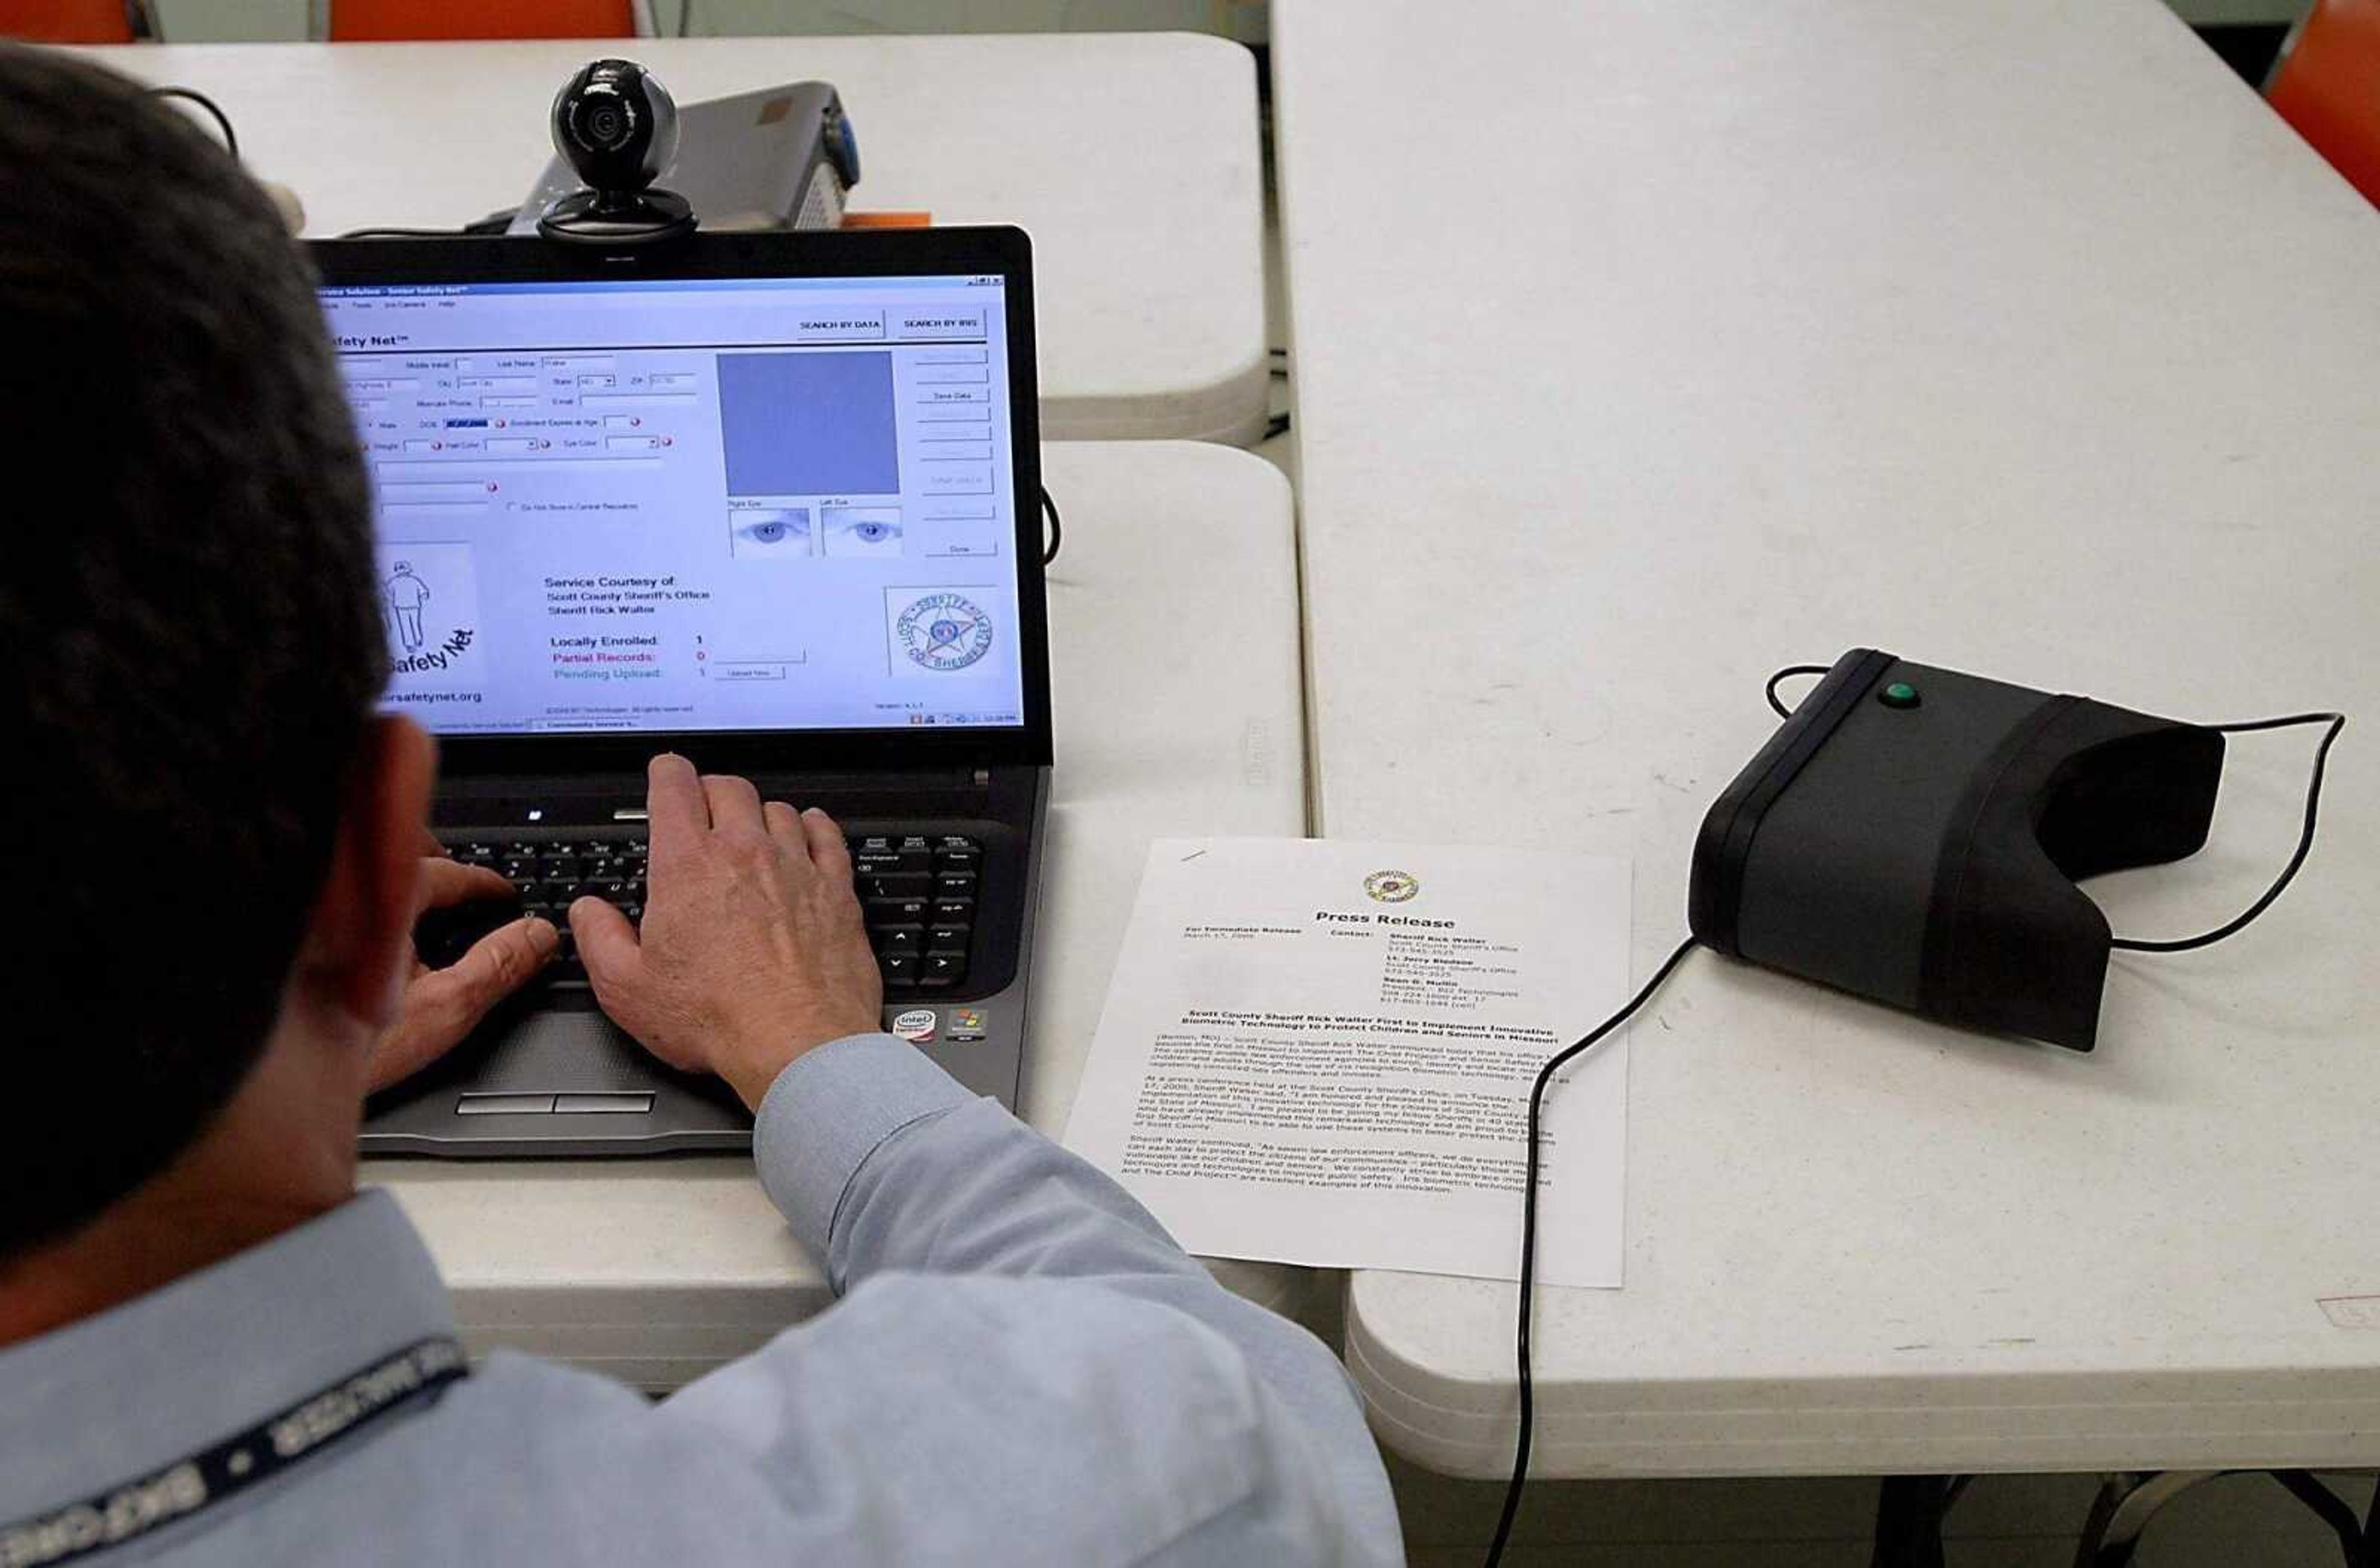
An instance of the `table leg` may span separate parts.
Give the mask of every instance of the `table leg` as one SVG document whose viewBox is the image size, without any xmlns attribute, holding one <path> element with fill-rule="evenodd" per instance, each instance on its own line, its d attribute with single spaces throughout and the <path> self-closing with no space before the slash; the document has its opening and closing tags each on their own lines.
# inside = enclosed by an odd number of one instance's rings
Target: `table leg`
<svg viewBox="0 0 2380 1568">
<path fill-rule="evenodd" d="M 2132 1562 L 2142 1532 L 2152 1516 L 2177 1495 L 2222 1472 L 2121 1472 L 2107 1476 L 2089 1513 L 2073 1559 L 2075 1568 L 2125 1568 Z"/>
<path fill-rule="evenodd" d="M 1937 1476 L 1893 1476 L 1881 1478 L 1871 1568 L 1945 1568 L 1942 1521 L 1949 1506 L 1965 1485 L 1967 1477 Z"/>
<path fill-rule="evenodd" d="M 2367 1529 L 2359 1524 L 2350 1505 L 2307 1470 L 2285 1469 L 2267 1473 L 2332 1528 L 2340 1544 L 2342 1559 L 2349 1568 L 2369 1568 L 2371 1553 Z"/>
</svg>

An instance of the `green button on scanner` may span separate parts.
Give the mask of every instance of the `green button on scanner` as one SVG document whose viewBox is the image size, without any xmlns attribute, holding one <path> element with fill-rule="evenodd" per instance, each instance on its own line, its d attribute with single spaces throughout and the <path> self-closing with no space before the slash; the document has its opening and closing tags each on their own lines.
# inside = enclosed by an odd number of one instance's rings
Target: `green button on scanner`
<svg viewBox="0 0 2380 1568">
<path fill-rule="evenodd" d="M 1898 710 L 1913 709 L 1921 705 L 1922 699 L 1920 692 L 1914 686 L 1905 682 L 1893 682 L 1879 689 L 1877 699 L 1882 705 Z"/>
</svg>

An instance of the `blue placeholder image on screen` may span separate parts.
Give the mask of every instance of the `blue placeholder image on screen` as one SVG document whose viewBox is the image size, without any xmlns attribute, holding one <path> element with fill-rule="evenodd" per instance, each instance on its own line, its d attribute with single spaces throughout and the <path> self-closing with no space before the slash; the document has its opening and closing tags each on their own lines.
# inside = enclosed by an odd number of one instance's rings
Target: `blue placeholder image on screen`
<svg viewBox="0 0 2380 1568">
<path fill-rule="evenodd" d="M 722 353 L 716 359 L 728 493 L 735 495 L 892 494 L 900 490 L 892 356 L 883 352 Z"/>
</svg>

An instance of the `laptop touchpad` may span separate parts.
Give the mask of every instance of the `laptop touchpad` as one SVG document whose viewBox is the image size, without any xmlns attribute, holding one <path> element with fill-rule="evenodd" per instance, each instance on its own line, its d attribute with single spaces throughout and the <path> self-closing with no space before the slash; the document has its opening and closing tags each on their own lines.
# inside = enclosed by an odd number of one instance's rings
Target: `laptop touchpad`
<svg viewBox="0 0 2380 1568">
<path fill-rule="evenodd" d="M 472 1078 L 473 1089 L 513 1092 L 649 1092 L 658 1063 L 587 999 L 585 1006 L 573 1007 L 577 998 L 555 996 L 542 1008 L 492 1022 L 484 1036 L 486 1052 Z"/>
</svg>

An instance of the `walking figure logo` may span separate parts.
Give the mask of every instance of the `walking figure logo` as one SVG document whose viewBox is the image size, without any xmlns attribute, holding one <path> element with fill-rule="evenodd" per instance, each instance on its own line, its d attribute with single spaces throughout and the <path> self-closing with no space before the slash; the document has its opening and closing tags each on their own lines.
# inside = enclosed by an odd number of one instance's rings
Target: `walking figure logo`
<svg viewBox="0 0 2380 1568">
<path fill-rule="evenodd" d="M 428 586 L 416 575 L 409 562 L 398 561 L 385 589 L 401 645 L 407 655 L 419 652 L 424 645 L 423 610 L 432 595 Z"/>
</svg>

